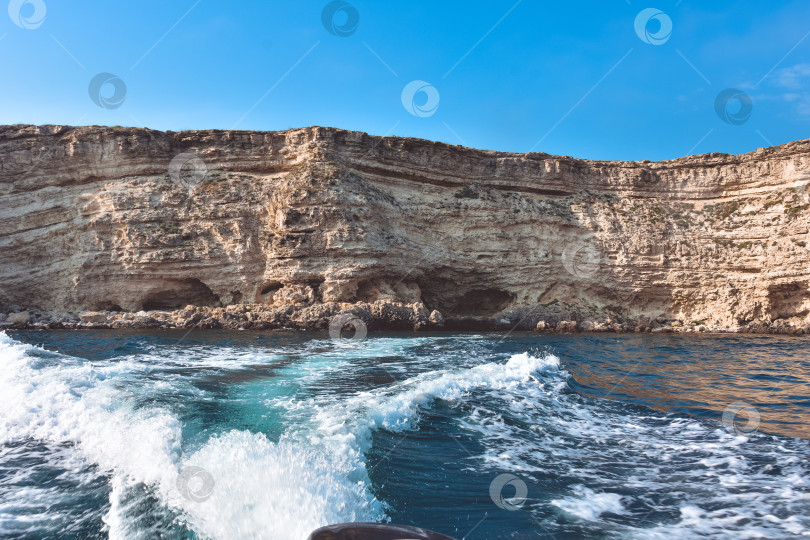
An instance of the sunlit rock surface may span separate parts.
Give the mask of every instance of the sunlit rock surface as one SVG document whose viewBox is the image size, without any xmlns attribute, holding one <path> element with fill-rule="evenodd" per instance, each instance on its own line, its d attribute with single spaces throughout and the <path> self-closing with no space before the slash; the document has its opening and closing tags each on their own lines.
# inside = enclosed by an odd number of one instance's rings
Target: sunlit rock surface
<svg viewBox="0 0 810 540">
<path fill-rule="evenodd" d="M 158 132 L 150 129 L 19 125 L 0 127 L 0 312 L 31 311 L 31 323 L 101 325 L 137 318 L 136 311 L 158 312 L 156 326 L 185 326 L 192 311 L 229 327 L 324 327 L 331 315 L 360 306 L 365 322 L 380 327 L 533 329 L 583 331 L 674 329 L 800 332 L 810 328 L 810 197 L 810 140 L 738 155 L 712 154 L 662 162 L 605 162 L 535 153 L 519 154 L 477 150 L 434 142 L 315 127 L 278 132 L 218 131 Z M 107 323 L 99 317 L 66 317 L 66 313 L 107 311 Z M 245 312 L 274 314 L 253 317 L 266 322 L 254 325 Z"/>
</svg>

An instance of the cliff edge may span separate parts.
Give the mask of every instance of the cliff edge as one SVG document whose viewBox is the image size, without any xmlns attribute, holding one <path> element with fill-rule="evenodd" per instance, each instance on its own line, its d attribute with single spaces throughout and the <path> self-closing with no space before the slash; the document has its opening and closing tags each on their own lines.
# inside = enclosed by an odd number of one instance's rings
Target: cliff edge
<svg viewBox="0 0 810 540">
<path fill-rule="evenodd" d="M 0 323 L 5 325 L 74 326 L 286 327 L 324 329 L 337 313 L 352 313 L 371 328 L 479 328 L 569 330 L 621 330 L 688 329 L 810 333 L 810 140 L 738 155 L 711 154 L 661 162 L 592 161 L 537 153 L 519 154 L 477 150 L 417 139 L 375 136 L 331 128 L 313 127 L 276 132 L 220 131 L 162 132 L 132 127 L 0 126 Z"/>
</svg>

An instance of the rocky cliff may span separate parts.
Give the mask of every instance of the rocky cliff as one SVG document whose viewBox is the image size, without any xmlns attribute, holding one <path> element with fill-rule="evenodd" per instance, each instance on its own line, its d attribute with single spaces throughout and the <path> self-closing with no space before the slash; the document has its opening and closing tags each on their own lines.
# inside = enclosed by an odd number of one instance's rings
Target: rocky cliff
<svg viewBox="0 0 810 540">
<path fill-rule="evenodd" d="M 810 191 L 810 140 L 738 155 L 712 154 L 661 162 L 606 162 L 537 153 L 518 154 L 476 150 L 428 141 L 314 127 L 277 132 L 218 131 L 157 132 L 149 129 L 18 125 L 0 127 L 0 312 L 30 312 L 1 317 L 17 323 L 59 324 L 79 320 L 67 314 L 83 312 L 83 324 L 136 324 L 271 327 L 323 327 L 335 313 L 354 311 L 366 324 L 379 326 L 539 328 L 641 330 L 659 327 L 799 332 L 810 330 Z"/>
</svg>

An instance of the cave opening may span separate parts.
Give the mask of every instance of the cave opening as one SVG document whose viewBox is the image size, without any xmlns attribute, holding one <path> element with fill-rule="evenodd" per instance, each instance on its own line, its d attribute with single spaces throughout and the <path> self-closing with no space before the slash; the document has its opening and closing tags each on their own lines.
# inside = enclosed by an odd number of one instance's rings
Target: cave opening
<svg viewBox="0 0 810 540">
<path fill-rule="evenodd" d="M 496 287 L 476 286 L 472 284 L 462 288 L 458 285 L 466 279 L 458 276 L 450 277 L 443 277 L 431 276 L 430 282 L 422 279 L 419 283 L 422 294 L 422 300 L 428 309 L 436 309 L 445 315 L 456 316 L 494 316 L 511 305 L 517 296 L 513 293 Z"/>
<path fill-rule="evenodd" d="M 198 279 L 193 278 L 178 280 L 167 280 L 162 288 L 152 292 L 142 301 L 142 309 L 146 311 L 158 310 L 163 311 L 181 308 L 187 305 L 204 306 L 215 306 L 219 304 L 220 300 L 218 296 L 214 294 L 212 290 Z"/>
<path fill-rule="evenodd" d="M 119 312 L 125 311 L 116 303 L 109 301 L 104 301 L 95 305 L 93 309 L 96 311 Z"/>
<path fill-rule="evenodd" d="M 273 293 L 284 287 L 283 283 L 273 282 L 266 285 L 261 289 L 259 295 L 264 296 Z"/>
<path fill-rule="evenodd" d="M 481 316 L 491 316 L 497 314 L 508 306 L 515 298 L 514 294 L 500 289 L 492 288 L 470 290 L 455 299 L 452 306 L 451 311 L 460 315 Z"/>
</svg>

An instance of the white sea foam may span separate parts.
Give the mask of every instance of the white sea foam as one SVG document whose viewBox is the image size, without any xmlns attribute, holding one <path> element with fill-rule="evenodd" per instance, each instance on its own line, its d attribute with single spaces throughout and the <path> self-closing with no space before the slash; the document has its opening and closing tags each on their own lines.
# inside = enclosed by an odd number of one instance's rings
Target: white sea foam
<svg viewBox="0 0 810 540">
<path fill-rule="evenodd" d="M 808 534 L 808 474 L 806 455 L 791 445 L 751 445 L 758 435 L 736 437 L 698 421 L 639 410 L 629 416 L 621 404 L 586 399 L 565 391 L 567 376 L 555 355 L 514 354 L 506 363 L 496 360 L 466 368 L 443 364 L 441 359 L 425 359 L 416 376 L 363 391 L 305 393 L 267 398 L 267 405 L 284 409 L 285 434 L 278 443 L 261 434 L 240 430 L 215 434 L 190 446 L 182 437 L 184 427 L 176 412 L 163 404 L 166 397 L 182 395 L 202 402 L 216 398 L 188 382 L 188 372 L 217 374 L 280 361 L 283 357 L 260 350 L 196 347 L 166 353 L 159 348 L 141 356 L 91 363 L 49 353 L 0 335 L 0 443 L 32 439 L 73 445 L 83 458 L 111 476 L 112 495 L 105 519 L 111 538 L 148 538 L 151 532 L 132 519 L 147 492 L 203 538 L 303 538 L 316 527 L 329 522 L 384 519 L 384 503 L 371 496 L 365 460 L 375 429 L 399 431 L 416 426 L 423 410 L 437 400 L 468 403 L 458 425 L 474 434 L 485 448 L 474 467 L 480 472 L 489 469 L 527 475 L 550 470 L 582 481 L 568 493 L 524 508 L 531 513 L 544 503 L 571 519 L 606 527 L 632 538 L 665 538 L 710 535 L 717 537 L 787 537 Z M 288 377 L 321 388 L 344 370 L 351 376 L 352 363 L 387 355 L 408 356 L 408 348 L 431 346 L 430 338 L 370 340 L 369 346 L 322 350 L 328 343 L 310 342 L 295 363 L 277 368 L 282 375 L 269 384 L 286 384 Z M 650 495 L 670 494 L 683 499 L 676 522 L 650 529 L 618 525 L 613 518 L 635 515 L 643 501 L 623 491 Z M 176 485 L 179 473 L 191 466 L 203 467 L 214 480 L 210 498 L 196 503 L 183 497 Z M 779 473 L 758 470 L 758 457 L 772 461 L 778 453 Z M 624 489 L 620 495 L 615 487 L 619 477 Z M 410 372 L 393 367 L 403 378 Z M 473 353 L 468 364 L 481 359 Z"/>
<path fill-rule="evenodd" d="M 516 389 L 504 388 L 488 393 L 492 408 L 475 408 L 459 425 L 478 434 L 487 450 L 479 457 L 488 469 L 524 474 L 528 482 L 535 473 L 552 471 L 563 477 L 579 478 L 588 484 L 572 486 L 572 494 L 546 502 L 576 519 L 616 531 L 619 536 L 631 538 L 784 538 L 810 534 L 810 504 L 799 495 L 810 490 L 808 442 L 796 440 L 789 444 L 758 443 L 765 435 L 736 436 L 689 418 L 668 417 L 638 408 L 631 417 L 625 404 L 587 398 L 561 390 L 559 382 L 565 375 L 559 371 L 559 377 L 542 380 L 543 384 L 525 384 Z M 650 499 L 681 499 L 680 520 L 653 528 L 620 526 L 614 515 L 628 515 L 630 504 L 643 509 Z M 778 464 L 779 469 L 763 470 L 763 463 Z M 513 420 L 504 423 L 506 414 Z M 529 498 L 539 495 L 529 491 Z"/>
<path fill-rule="evenodd" d="M 316 450 L 306 449 L 290 441 L 270 442 L 264 435 L 240 431 L 234 431 L 212 439 L 202 448 L 187 459 L 185 463 L 199 466 L 210 472 L 214 481 L 211 498 L 203 502 L 183 504 L 191 527 L 218 539 L 267 538 L 292 539 L 306 538 L 311 531 L 324 524 L 348 521 L 371 521 L 385 518 L 380 504 L 371 497 L 363 483 L 351 479 L 354 465 L 345 459 Z"/>
<path fill-rule="evenodd" d="M 513 389 L 521 383 L 531 380 L 540 373 L 547 370 L 556 371 L 559 367 L 559 359 L 553 355 L 537 358 L 524 353 L 512 356 L 506 363 L 487 363 L 467 369 L 431 371 L 375 391 L 358 393 L 341 403 L 312 399 L 309 404 L 310 410 L 314 411 L 314 430 L 309 432 L 310 442 L 340 448 L 340 452 L 350 452 L 359 456 L 369 449 L 373 430 L 381 428 L 397 431 L 410 427 L 413 420 L 417 418 L 419 410 L 437 399 L 456 400 L 476 389 L 486 388 L 493 391 Z"/>
<path fill-rule="evenodd" d="M 134 367 L 131 363 L 109 366 L 94 366 L 89 363 L 79 363 L 68 357 L 37 358 L 34 354 L 42 352 L 30 346 L 17 343 L 0 333 L 0 418 L 0 443 L 32 439 L 53 443 L 68 443 L 74 445 L 88 461 L 99 466 L 101 471 L 115 475 L 117 481 L 130 484 L 141 483 L 159 486 L 165 491 L 177 474 L 175 464 L 180 448 L 181 425 L 175 417 L 161 409 L 132 409 L 122 397 L 115 375 L 119 375 Z M 116 529 L 117 523 L 111 521 L 110 537 L 114 538 L 127 536 Z"/>
<path fill-rule="evenodd" d="M 126 386 L 124 375 L 142 374 L 154 367 L 129 359 L 112 364 L 78 362 L 68 357 L 58 357 L 0 334 L 0 443 L 31 439 L 72 444 L 88 462 L 98 465 L 103 473 L 112 474 L 111 508 L 104 517 L 111 539 L 149 537 L 126 518 L 135 487 L 145 485 L 170 509 L 184 517 L 199 535 L 214 538 L 302 538 L 316 527 L 329 522 L 384 518 L 365 486 L 349 478 L 348 471 L 356 467 L 286 441 L 275 444 L 262 435 L 234 431 L 214 438 L 189 456 L 181 452 L 182 425 L 174 414 L 160 407 L 133 408 L 131 399 L 138 390 Z M 206 468 L 216 481 L 210 500 L 196 503 L 182 497 L 176 486 L 179 473 L 191 463 Z"/>
<path fill-rule="evenodd" d="M 623 514 L 627 512 L 621 502 L 621 495 L 614 493 L 597 493 L 590 489 L 581 485 L 577 485 L 572 488 L 575 495 L 552 501 L 551 504 L 581 519 L 589 521 L 594 521 L 603 513 Z"/>
</svg>

